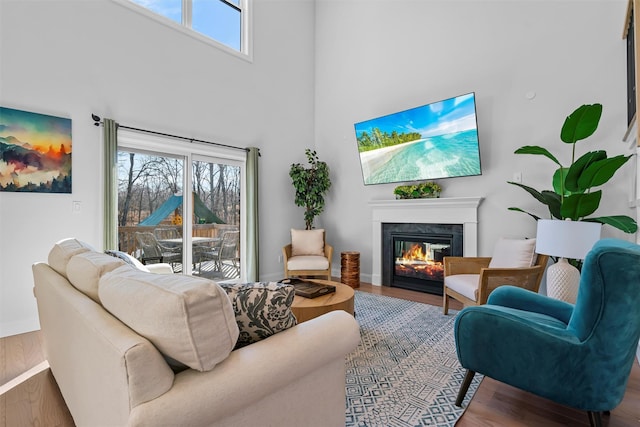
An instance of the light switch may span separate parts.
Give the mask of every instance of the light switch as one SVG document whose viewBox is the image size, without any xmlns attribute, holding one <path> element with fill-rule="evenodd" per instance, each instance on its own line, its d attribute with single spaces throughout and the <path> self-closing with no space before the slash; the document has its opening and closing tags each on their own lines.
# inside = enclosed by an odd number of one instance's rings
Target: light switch
<svg viewBox="0 0 640 427">
<path fill-rule="evenodd" d="M 513 182 L 518 183 L 522 183 L 522 172 L 514 172 L 513 177 Z"/>
</svg>

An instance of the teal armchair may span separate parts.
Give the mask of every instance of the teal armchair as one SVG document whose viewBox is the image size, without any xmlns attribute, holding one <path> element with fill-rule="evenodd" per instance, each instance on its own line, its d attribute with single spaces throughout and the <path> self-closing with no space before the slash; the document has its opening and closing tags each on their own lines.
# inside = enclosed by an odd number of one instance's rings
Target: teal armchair
<svg viewBox="0 0 640 427">
<path fill-rule="evenodd" d="M 578 295 L 575 305 L 554 299 L 512 286 L 499 286 L 489 297 L 487 305 L 464 308 L 456 319 L 454 330 L 458 357 L 467 374 L 460 390 L 456 404 L 460 406 L 475 372 L 554 401 L 587 412 L 592 426 L 601 426 L 601 415 L 615 408 L 622 400 L 635 356 L 640 336 L 640 245 L 616 239 L 603 239 L 596 243 L 584 261 Z"/>
</svg>

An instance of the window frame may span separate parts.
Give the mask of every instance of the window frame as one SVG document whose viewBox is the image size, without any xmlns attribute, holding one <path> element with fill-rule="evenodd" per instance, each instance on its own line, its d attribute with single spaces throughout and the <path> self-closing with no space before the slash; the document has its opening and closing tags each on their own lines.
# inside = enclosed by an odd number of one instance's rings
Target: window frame
<svg viewBox="0 0 640 427">
<path fill-rule="evenodd" d="M 240 9 L 240 51 L 236 50 L 191 28 L 191 20 L 192 0 L 182 0 L 182 23 L 178 23 L 171 19 L 159 14 L 136 3 L 131 0 L 110 0 L 113 2 L 135 12 L 143 15 L 153 20 L 180 32 L 193 38 L 217 48 L 224 52 L 249 62 L 253 62 L 252 44 L 252 29 L 253 25 L 251 9 L 253 0 L 239 0 L 239 7 L 226 0 L 220 0 L 226 3 L 231 7 Z"/>
</svg>

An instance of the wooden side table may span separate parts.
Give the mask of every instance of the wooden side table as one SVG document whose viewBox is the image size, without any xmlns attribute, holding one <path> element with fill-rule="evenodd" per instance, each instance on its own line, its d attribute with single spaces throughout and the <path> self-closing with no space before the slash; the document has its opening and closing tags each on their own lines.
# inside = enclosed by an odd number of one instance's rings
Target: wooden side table
<svg viewBox="0 0 640 427">
<path fill-rule="evenodd" d="M 358 288 L 360 285 L 360 253 L 355 251 L 348 251 L 344 252 L 341 252 L 341 282 L 353 288 Z"/>
<path fill-rule="evenodd" d="M 354 290 L 348 286 L 334 281 L 320 280 L 307 280 L 310 282 L 336 286 L 336 292 L 313 298 L 307 298 L 296 295 L 292 304 L 292 311 L 299 323 L 309 320 L 334 310 L 343 310 L 354 316 Z"/>
</svg>

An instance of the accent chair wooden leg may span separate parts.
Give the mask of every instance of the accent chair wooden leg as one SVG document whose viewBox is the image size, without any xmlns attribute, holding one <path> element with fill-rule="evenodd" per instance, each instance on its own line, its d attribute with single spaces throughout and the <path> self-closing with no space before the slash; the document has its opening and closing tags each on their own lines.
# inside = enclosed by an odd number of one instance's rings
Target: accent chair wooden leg
<svg viewBox="0 0 640 427">
<path fill-rule="evenodd" d="M 593 427 L 602 427 L 602 425 L 601 412 L 596 412 L 588 411 L 587 413 L 589 418 L 590 426 Z"/>
<path fill-rule="evenodd" d="M 446 289 L 443 289 L 443 314 L 446 315 L 448 314 L 448 296 L 446 292 Z"/>
<path fill-rule="evenodd" d="M 475 371 L 467 370 L 465 377 L 459 391 L 455 404 L 456 406 L 461 407 L 462 403 L 470 385 L 475 375 Z"/>
</svg>

